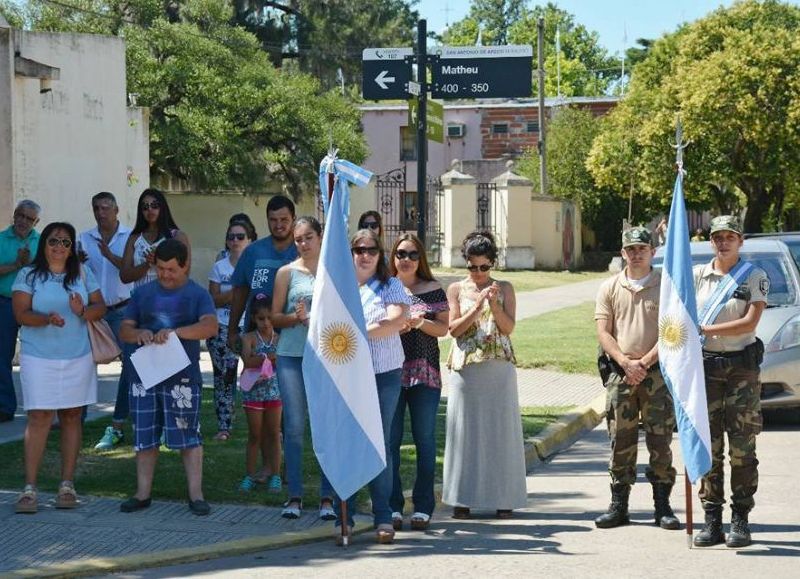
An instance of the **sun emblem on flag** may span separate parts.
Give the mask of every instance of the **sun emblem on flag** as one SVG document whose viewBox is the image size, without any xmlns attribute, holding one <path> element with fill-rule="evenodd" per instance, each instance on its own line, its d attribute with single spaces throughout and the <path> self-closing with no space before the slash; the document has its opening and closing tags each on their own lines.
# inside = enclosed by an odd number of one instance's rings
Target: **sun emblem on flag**
<svg viewBox="0 0 800 579">
<path fill-rule="evenodd" d="M 344 364 L 350 362 L 355 356 L 357 349 L 356 333 L 352 327 L 345 323 L 331 323 L 322 331 L 321 340 L 321 350 L 324 357 L 335 364 Z"/>
<path fill-rule="evenodd" d="M 683 348 L 687 340 L 687 330 L 685 325 L 677 318 L 673 316 L 664 316 L 659 321 L 659 341 L 660 345 L 670 350 L 677 351 Z"/>
</svg>

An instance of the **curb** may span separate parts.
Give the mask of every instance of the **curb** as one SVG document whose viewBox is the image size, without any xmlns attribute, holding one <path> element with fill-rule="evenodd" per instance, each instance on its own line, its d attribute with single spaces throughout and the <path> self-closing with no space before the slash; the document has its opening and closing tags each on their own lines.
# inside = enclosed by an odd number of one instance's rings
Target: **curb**
<svg viewBox="0 0 800 579">
<path fill-rule="evenodd" d="M 547 460 L 557 453 L 564 450 L 573 444 L 587 432 L 593 429 L 601 423 L 606 414 L 605 403 L 606 405 L 605 394 L 600 394 L 590 404 L 580 407 L 562 416 L 559 420 L 548 426 L 536 436 L 530 438 L 525 441 L 525 449 L 526 471 L 531 472 L 534 468 Z"/>
</svg>

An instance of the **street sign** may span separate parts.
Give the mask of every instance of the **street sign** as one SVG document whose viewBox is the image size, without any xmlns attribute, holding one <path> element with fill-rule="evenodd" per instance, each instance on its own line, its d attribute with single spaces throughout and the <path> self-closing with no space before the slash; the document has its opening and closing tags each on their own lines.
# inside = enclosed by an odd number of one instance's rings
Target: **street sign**
<svg viewBox="0 0 800 579">
<path fill-rule="evenodd" d="M 440 143 L 444 143 L 444 113 L 443 104 L 432 100 L 427 100 L 427 114 L 426 135 L 428 139 Z M 417 127 L 418 107 L 418 99 L 411 99 L 409 102 L 408 127 Z"/>
<path fill-rule="evenodd" d="M 407 99 L 408 95 L 408 84 L 411 79 L 411 63 L 406 61 L 406 57 L 413 54 L 413 48 L 368 48 L 363 50 L 362 57 L 363 64 L 362 91 L 365 100 Z"/>
<path fill-rule="evenodd" d="M 437 47 L 432 53 L 432 81 L 430 85 L 433 98 L 453 99 L 470 98 L 509 98 L 530 96 L 532 89 L 532 64 L 533 50 L 531 45 L 511 45 L 482 47 L 471 46 L 457 47 Z"/>
<path fill-rule="evenodd" d="M 408 86 L 408 93 L 415 96 L 419 96 L 421 92 L 421 88 L 422 88 L 420 83 L 415 81 L 409 81 Z"/>
</svg>

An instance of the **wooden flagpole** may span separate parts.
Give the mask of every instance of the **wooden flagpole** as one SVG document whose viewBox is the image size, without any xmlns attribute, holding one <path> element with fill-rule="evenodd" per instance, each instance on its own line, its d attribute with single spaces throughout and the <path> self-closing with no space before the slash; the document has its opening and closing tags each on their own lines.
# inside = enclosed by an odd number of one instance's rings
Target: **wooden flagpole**
<svg viewBox="0 0 800 579">
<path fill-rule="evenodd" d="M 686 531 L 688 548 L 692 550 L 693 544 L 692 540 L 693 538 L 693 488 L 689 478 L 687 470 L 684 470 L 685 482 L 685 492 L 686 514 Z"/>
<path fill-rule="evenodd" d="M 328 201 L 328 211 L 330 215 L 332 208 L 331 204 L 335 183 L 334 162 L 337 150 L 333 148 L 332 139 L 330 145 L 328 154 L 331 159 L 327 169 Z M 350 538 L 347 524 L 348 516 L 348 511 L 347 500 L 340 500 L 341 509 L 340 516 L 342 543 L 342 547 L 348 547 Z"/>
</svg>

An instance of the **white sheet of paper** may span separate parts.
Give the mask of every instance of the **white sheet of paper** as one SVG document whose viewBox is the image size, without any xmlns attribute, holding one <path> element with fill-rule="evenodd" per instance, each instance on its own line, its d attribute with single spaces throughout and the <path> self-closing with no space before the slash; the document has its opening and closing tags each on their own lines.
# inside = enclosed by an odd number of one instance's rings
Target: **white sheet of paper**
<svg viewBox="0 0 800 579">
<path fill-rule="evenodd" d="M 132 354 L 130 358 L 146 390 L 151 388 L 190 365 L 190 361 L 185 350 L 176 334 L 171 331 L 165 344 L 152 344 L 141 347 Z"/>
</svg>

